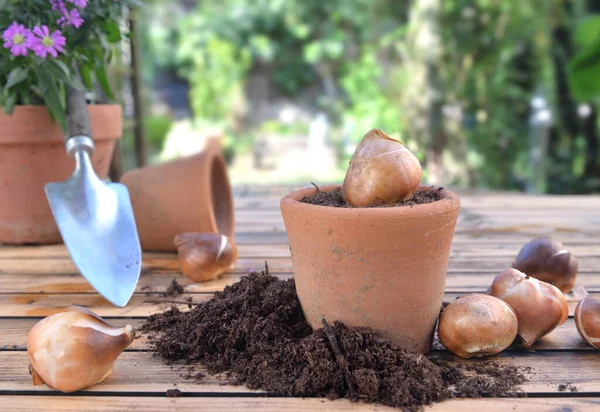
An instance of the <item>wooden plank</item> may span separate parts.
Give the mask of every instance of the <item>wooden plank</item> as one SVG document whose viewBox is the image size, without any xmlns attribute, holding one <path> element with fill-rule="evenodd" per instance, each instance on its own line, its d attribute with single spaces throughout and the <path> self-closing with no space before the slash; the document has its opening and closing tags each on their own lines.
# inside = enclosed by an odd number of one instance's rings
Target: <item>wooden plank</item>
<svg viewBox="0 0 600 412">
<path fill-rule="evenodd" d="M 111 396 L 94 397 L 84 396 L 67 396 L 63 397 L 43 396 L 0 396 L 0 403 L 5 407 L 4 411 L 19 412 L 36 410 L 53 411 L 84 411 L 129 412 L 133 410 L 141 410 L 151 412 L 162 412 L 167 411 L 178 412 L 206 410 L 249 411 L 275 412 L 286 411 L 326 411 L 337 412 L 398 411 L 398 409 L 381 405 L 352 402 L 344 399 L 332 400 L 316 398 L 264 398 L 256 397 L 250 398 L 212 397 L 190 398 L 184 392 L 180 398 L 155 397 Z M 600 407 L 600 397 L 588 398 L 549 398 L 543 399 L 533 398 L 463 399 L 450 400 L 427 406 L 424 410 L 430 412 L 463 412 L 467 410 L 480 410 L 488 412 L 523 411 L 534 410 L 538 412 L 591 410 Z"/>
<path fill-rule="evenodd" d="M 44 276 L 51 275 L 78 275 L 79 271 L 71 259 L 63 258 L 53 258 L 49 259 L 38 259 L 34 260 L 26 259 L 12 260 L 8 259 L 1 262 L 0 277 L 7 275 L 40 275 Z M 269 257 L 267 258 L 241 258 L 236 261 L 236 267 L 230 272 L 244 274 L 249 272 L 247 271 L 264 269 L 266 260 L 273 271 L 278 272 L 284 271 L 289 272 L 292 267 L 291 259 L 287 257 Z M 178 259 L 174 258 L 167 259 L 144 259 L 142 265 L 142 274 L 163 273 L 171 274 L 179 272 L 180 265 Z"/>
<path fill-rule="evenodd" d="M 223 385 L 225 379 L 209 376 L 200 384 L 184 380 L 182 376 L 189 371 L 186 367 L 168 366 L 151 352 L 123 352 L 115 363 L 113 374 L 104 382 L 91 388 L 86 392 L 109 392 L 162 393 L 176 384 L 181 391 L 193 393 L 229 393 L 254 392 L 242 386 Z M 522 386 L 523 391 L 530 393 L 560 393 L 558 385 L 571 383 L 577 387 L 579 393 L 589 392 L 596 393 L 600 392 L 600 380 L 598 380 L 598 371 L 600 367 L 600 356 L 594 352 L 578 352 L 512 353 L 504 352 L 499 355 L 472 360 L 463 360 L 467 363 L 496 362 L 502 364 L 509 364 L 522 368 L 532 368 L 527 374 L 529 381 Z M 0 391 L 22 391 L 47 392 L 52 390 L 45 386 L 33 386 L 28 370 L 27 352 L 2 351 L 0 355 L 0 362 L 3 372 L 0 376 Z M 432 356 L 447 356 L 446 353 L 436 352 Z"/>
<path fill-rule="evenodd" d="M 97 293 L 82 275 L 61 275 L 51 274 L 47 275 L 33 274 L 18 274 L 12 275 L 2 274 L 0 278 L 0 290 L 4 293 L 14 294 L 19 293 L 31 294 L 40 293 Z M 188 293 L 214 292 L 222 290 L 227 286 L 238 282 L 247 272 L 242 273 L 224 274 L 215 280 L 199 283 L 194 283 L 180 273 L 158 273 L 142 274 L 136 287 L 136 293 L 143 294 L 160 294 L 165 292 L 174 278 Z M 289 272 L 285 273 L 271 271 L 272 274 L 283 279 L 293 278 L 293 274 Z M 257 263 L 255 269 L 259 270 L 261 266 Z"/>
<path fill-rule="evenodd" d="M 510 238 L 489 240 L 483 239 L 475 239 L 468 237 L 456 236 L 453 240 L 451 252 L 451 258 L 460 256 L 465 257 L 504 257 L 508 261 L 512 261 L 522 246 L 528 239 L 522 239 Z M 0 269 L 4 268 L 4 260 L 21 259 L 39 259 L 60 258 L 69 259 L 69 255 L 64 245 L 51 245 L 47 246 L 38 246 L 16 247 L 8 246 L 0 247 Z M 240 258 L 277 257 L 290 257 L 289 246 L 287 239 L 283 242 L 263 244 L 251 243 L 237 243 Z M 579 259 L 589 257 L 600 257 L 600 245 L 597 238 L 591 237 L 578 240 L 563 241 L 565 247 Z M 147 252 L 143 254 L 144 260 L 154 260 L 176 258 L 176 253 L 157 253 Z"/>
<path fill-rule="evenodd" d="M 352 411 L 360 412 L 375 411 L 398 411 L 398 409 L 376 405 L 361 403 L 353 403 L 344 399 L 332 401 L 326 399 L 312 398 L 266 398 L 256 397 L 252 398 L 216 397 L 187 398 L 185 392 L 180 398 L 154 397 L 124 397 L 110 396 L 94 397 L 70 396 L 66 397 L 46 396 L 0 396 L 4 411 L 12 411 L 19 412 L 36 410 L 53 411 L 85 411 L 128 412 L 135 410 L 154 412 L 217 411 L 215 410 L 278 412 L 283 411 L 329 411 L 333 412 Z M 586 399 L 586 405 L 594 404 Z M 437 407 L 429 410 L 442 410 Z M 505 400 L 504 405 L 510 405 Z"/>
<path fill-rule="evenodd" d="M 5 260 L 30 259 L 70 259 L 68 252 L 63 245 L 48 245 L 50 246 L 4 247 L 0 247 L 0 268 L 4 267 Z M 290 255 L 288 242 L 277 244 L 236 244 L 238 248 L 238 254 L 240 259 L 249 258 L 274 257 L 286 257 Z M 165 253 L 145 252 L 143 255 L 143 261 L 157 261 L 163 259 L 177 259 L 177 252 Z"/>
<path fill-rule="evenodd" d="M 169 307 L 174 298 L 165 298 L 158 296 L 147 296 L 143 294 L 135 294 L 126 307 L 120 308 L 111 304 L 98 294 L 0 294 L 0 317 L 32 317 L 47 316 L 60 311 L 72 305 L 78 305 L 86 307 L 102 316 L 129 317 L 138 317 L 145 316 L 162 311 Z M 182 309 L 187 309 L 186 299 L 192 299 L 194 304 L 206 301 L 212 297 L 212 293 L 203 293 L 191 294 L 187 293 L 175 298 L 177 302 L 185 302 L 176 306 Z M 453 301 L 459 296 L 465 295 L 472 292 L 447 292 L 444 297 L 444 301 Z M 571 317 L 578 301 L 568 301 Z M 590 293 L 589 297 L 600 297 L 598 293 Z"/>
<path fill-rule="evenodd" d="M 504 238 L 498 237 L 494 238 L 486 237 L 479 238 L 456 235 L 453 240 L 452 247 L 452 255 L 469 256 L 500 256 L 513 259 L 521 248 L 530 238 L 519 238 L 512 236 Z M 20 247 L 8 246 L 0 247 L 0 269 L 4 260 L 17 259 L 32 259 L 69 258 L 69 254 L 63 245 L 50 245 L 48 246 L 34 246 Z M 289 256 L 289 246 L 287 238 L 282 238 L 281 243 L 274 242 L 282 234 L 277 234 L 266 243 L 262 244 L 255 241 L 251 243 L 243 243 L 237 242 L 240 257 L 248 258 L 269 256 L 274 257 Z M 577 258 L 588 257 L 600 257 L 600 246 L 597 241 L 597 237 L 587 237 L 579 239 L 565 239 L 557 237 Z M 143 259 L 158 259 L 175 257 L 177 253 L 162 253 L 144 252 Z"/>
<path fill-rule="evenodd" d="M 569 318 L 565 323 L 553 331 L 548 335 L 540 339 L 532 346 L 531 350 L 536 351 L 553 351 L 557 350 L 590 351 L 598 351 L 583 341 L 576 329 L 573 318 Z M 26 350 L 27 335 L 29 331 L 41 318 L 5 318 L 0 320 L 0 350 Z M 131 324 L 136 330 L 144 323 L 144 319 L 112 318 L 108 322 L 121 326 Z M 145 335 L 140 334 L 140 337 L 134 341 L 128 350 L 151 350 Z M 445 350 L 440 344 L 433 346 L 432 350 Z"/>
<path fill-rule="evenodd" d="M 76 275 L 80 272 L 70 258 L 41 258 L 39 259 L 7 259 L 0 261 L 0 276 L 25 274 L 34 275 Z M 447 269 L 449 273 L 480 274 L 498 274 L 504 269 L 511 266 L 514 257 L 478 256 L 461 256 L 451 255 L 449 260 Z M 235 266 L 230 273 L 244 274 L 250 271 L 265 268 L 265 260 L 273 272 L 283 272 L 288 273 L 293 271 L 293 262 L 289 256 L 265 256 L 263 257 L 240 257 L 236 262 Z M 173 257 L 164 259 L 144 259 L 142 272 L 146 274 L 159 273 L 179 273 L 180 265 L 178 259 Z M 583 257 L 579 258 L 580 274 L 589 274 L 596 275 L 600 270 L 600 256 L 598 257 Z M 276 253 L 284 254 L 285 250 L 280 250 Z M 333 256 L 335 248 L 331 246 Z"/>
<path fill-rule="evenodd" d="M 13 294 L 20 293 L 28 294 L 41 293 L 97 293 L 84 277 L 78 274 L 52 274 L 30 273 L 20 274 L 0 274 L 0 292 Z M 226 286 L 234 284 L 249 272 L 263 270 L 265 261 L 258 260 L 250 264 L 239 267 L 230 273 L 224 274 L 215 280 L 199 283 L 194 283 L 179 272 L 169 271 L 142 274 L 136 287 L 136 293 L 146 294 L 151 293 L 157 294 L 164 293 L 174 279 L 189 293 L 214 292 L 222 290 Z M 486 270 L 473 268 L 463 269 L 450 269 L 446 277 L 446 292 L 483 292 L 489 287 L 499 270 Z M 584 286 L 588 292 L 600 292 L 600 272 L 580 273 L 576 280 L 576 286 Z M 271 274 L 282 279 L 288 279 L 294 276 L 291 261 L 283 261 L 269 260 L 269 269 Z"/>
<path fill-rule="evenodd" d="M 0 294 L 0 317 L 34 317 L 45 316 L 62 311 L 69 306 L 76 305 L 87 307 L 101 316 L 117 316 L 134 317 L 147 316 L 168 309 L 170 303 L 165 301 L 174 298 L 163 298 L 156 296 L 146 296 L 142 294 L 134 295 L 126 307 L 120 308 L 113 305 L 98 294 Z M 187 294 L 179 296 L 177 300 L 182 302 L 191 297 L 195 303 L 206 301 L 211 298 L 213 294 Z M 182 309 L 187 308 L 187 304 L 176 305 Z M 153 303 L 160 301 L 165 303 Z"/>
</svg>

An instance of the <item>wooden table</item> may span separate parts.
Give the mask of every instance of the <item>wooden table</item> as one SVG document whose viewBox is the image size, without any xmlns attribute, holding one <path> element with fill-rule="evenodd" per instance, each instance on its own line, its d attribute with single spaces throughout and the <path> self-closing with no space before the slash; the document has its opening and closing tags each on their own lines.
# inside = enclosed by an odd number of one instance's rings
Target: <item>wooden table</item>
<svg viewBox="0 0 600 412">
<path fill-rule="evenodd" d="M 167 298 L 161 296 L 173 278 L 186 286 L 181 300 L 191 296 L 195 302 L 209 299 L 212 293 L 236 281 L 250 270 L 260 270 L 267 260 L 272 273 L 285 279 L 293 276 L 291 259 L 279 206 L 280 197 L 289 191 L 290 187 L 234 187 L 237 221 L 237 238 L 240 254 L 235 270 L 218 280 L 202 284 L 191 284 L 177 272 L 178 264 L 174 254 L 145 254 L 144 269 L 134 296 L 125 308 L 114 307 L 97 294 L 77 271 L 63 246 L 0 248 L 0 410 L 149 410 L 156 411 L 177 410 L 248 409 L 266 411 L 297 410 L 342 411 L 389 410 L 377 405 L 354 404 L 344 400 L 332 402 L 322 399 L 296 399 L 266 396 L 262 393 L 215 382 L 200 385 L 189 382 L 154 356 L 145 340 L 139 339 L 117 360 L 113 374 L 104 382 L 88 390 L 66 396 L 44 386 L 33 386 L 28 371 L 26 336 L 31 327 L 42 318 L 73 304 L 83 305 L 118 324 L 140 325 L 146 316 L 166 309 L 168 304 L 151 302 Z M 518 194 L 463 194 L 461 196 L 463 206 L 453 245 L 448 271 L 446 301 L 464 293 L 485 291 L 496 274 L 510 264 L 522 245 L 534 235 L 548 234 L 562 240 L 580 261 L 580 273 L 576 282 L 593 295 L 600 293 L 600 197 L 529 197 Z M 533 372 L 528 383 L 523 386 L 528 398 L 455 400 L 435 405 L 430 410 L 448 411 L 483 410 L 489 411 L 524 410 L 547 411 L 565 408 L 569 410 L 600 409 L 600 353 L 583 342 L 577 333 L 572 317 L 575 301 L 570 304 L 571 316 L 567 322 L 535 345 L 531 351 L 508 351 L 488 359 L 531 367 Z M 185 396 L 177 398 L 166 397 L 166 389 L 179 388 Z M 579 391 L 558 391 L 559 384 L 574 384 Z"/>
</svg>

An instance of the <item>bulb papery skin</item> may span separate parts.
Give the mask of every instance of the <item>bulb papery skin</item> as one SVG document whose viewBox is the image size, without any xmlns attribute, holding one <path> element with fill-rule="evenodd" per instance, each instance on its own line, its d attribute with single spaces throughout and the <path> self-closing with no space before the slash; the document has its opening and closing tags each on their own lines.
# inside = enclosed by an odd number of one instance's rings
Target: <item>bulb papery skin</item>
<svg viewBox="0 0 600 412">
<path fill-rule="evenodd" d="M 491 355 L 498 353 L 510 346 L 517 335 L 518 324 L 516 315 L 509 305 L 497 298 L 484 294 L 472 294 L 457 299 L 449 304 L 440 315 L 438 330 L 440 341 L 447 349 L 458 356 L 465 358 L 479 357 Z"/>
<path fill-rule="evenodd" d="M 578 303 L 574 311 L 574 318 L 577 330 L 582 339 L 595 348 L 600 349 L 600 300 L 595 298 L 585 298 Z"/>
<path fill-rule="evenodd" d="M 382 204 L 394 204 L 408 199 L 419 185 L 422 177 L 422 169 L 419 161 L 415 155 L 399 141 L 392 138 L 379 129 L 374 129 L 366 133 L 357 147 L 351 159 L 342 187 L 346 201 L 354 206 L 361 207 Z"/>
<path fill-rule="evenodd" d="M 571 291 L 574 287 L 579 268 L 578 261 L 569 251 L 565 249 L 562 243 L 547 236 L 541 236 L 533 239 L 524 245 L 520 250 L 512 266 L 514 268 L 530 276 L 555 286 L 564 293 Z"/>
<path fill-rule="evenodd" d="M 90 387 L 104 381 L 112 372 L 114 363 L 119 356 L 133 341 L 136 333 L 131 325 L 119 327 L 110 324 L 94 313 L 84 308 L 72 307 L 67 310 L 47 317 L 38 322 L 29 332 L 27 342 L 27 351 L 34 385 L 45 383 L 50 387 L 62 392 L 69 393 Z"/>
<path fill-rule="evenodd" d="M 181 271 L 186 277 L 194 282 L 203 282 L 215 279 L 220 275 L 229 271 L 234 267 L 238 254 L 237 246 L 230 239 L 223 235 L 208 232 L 206 233 L 184 233 L 176 236 L 174 242 L 178 249 L 178 253 Z"/>
<path fill-rule="evenodd" d="M 527 348 L 539 339 L 549 333 L 567 320 L 569 311 L 565 296 L 558 288 L 550 284 L 531 277 L 513 268 L 508 268 L 497 275 L 488 291 L 490 295 L 500 298 L 510 305 L 515 312 L 519 322 L 519 335 L 522 340 L 522 347 Z"/>
</svg>

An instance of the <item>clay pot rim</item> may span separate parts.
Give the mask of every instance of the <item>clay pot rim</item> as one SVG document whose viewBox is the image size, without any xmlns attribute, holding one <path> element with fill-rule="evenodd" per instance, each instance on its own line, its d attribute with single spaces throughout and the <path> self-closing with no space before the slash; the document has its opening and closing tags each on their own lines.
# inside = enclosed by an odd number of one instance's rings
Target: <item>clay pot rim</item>
<svg viewBox="0 0 600 412">
<path fill-rule="evenodd" d="M 384 207 L 379 208 L 375 207 L 366 208 L 368 207 L 344 208 L 310 204 L 299 201 L 305 196 L 313 194 L 317 189 L 313 187 L 309 187 L 293 191 L 286 195 L 281 199 L 280 206 L 294 207 L 296 209 L 301 209 L 309 213 L 327 213 L 334 216 L 349 217 L 355 217 L 360 214 L 363 217 L 387 217 L 391 216 L 402 217 L 451 213 L 460 208 L 461 205 L 459 196 L 452 192 L 446 189 L 439 190 L 436 186 L 419 185 L 416 190 L 429 191 L 439 191 L 441 198 L 434 202 L 410 206 Z M 341 184 L 332 184 L 318 187 L 322 191 L 331 191 L 341 187 Z"/>
<path fill-rule="evenodd" d="M 104 107 L 117 106 L 121 106 L 120 104 L 116 103 L 88 103 L 87 106 L 90 107 Z M 36 108 L 40 109 L 47 110 L 47 106 L 46 106 L 42 104 L 38 105 L 26 105 L 23 104 L 19 105 L 15 105 L 15 110 L 19 108 Z"/>
<path fill-rule="evenodd" d="M 62 143 L 64 139 L 63 131 L 57 123 L 53 121 L 48 110 L 45 105 L 17 105 L 11 115 L 6 114 L 0 111 L 0 145 L 9 144 L 47 144 Z M 115 103 L 113 104 L 87 104 L 90 117 L 93 137 L 94 141 L 111 140 L 120 140 L 123 132 L 122 105 Z"/>
</svg>

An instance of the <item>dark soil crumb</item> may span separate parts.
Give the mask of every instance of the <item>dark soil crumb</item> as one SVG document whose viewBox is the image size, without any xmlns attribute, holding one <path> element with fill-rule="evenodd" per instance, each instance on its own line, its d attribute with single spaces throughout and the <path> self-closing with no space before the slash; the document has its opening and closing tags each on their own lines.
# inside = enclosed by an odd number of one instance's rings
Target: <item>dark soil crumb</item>
<svg viewBox="0 0 600 412">
<path fill-rule="evenodd" d="M 152 290 L 151 286 L 147 285 L 146 285 L 141 288 L 141 291 L 143 291 L 145 296 L 150 296 L 152 294 Z"/>
<path fill-rule="evenodd" d="M 483 396 L 492 397 L 502 397 L 509 393 L 512 396 L 524 395 L 522 394 L 512 393 L 516 385 L 520 385 L 526 382 L 523 371 L 512 366 L 495 362 L 471 363 L 460 367 L 450 364 L 445 361 L 435 361 L 439 366 L 445 369 L 444 373 L 448 374 L 453 376 L 454 392 L 457 397 L 466 398 L 478 398 Z"/>
<path fill-rule="evenodd" d="M 177 297 L 184 293 L 184 287 L 177 282 L 175 278 L 174 277 L 171 283 L 167 289 L 162 295 L 166 297 Z"/>
<path fill-rule="evenodd" d="M 166 396 L 169 397 L 179 397 L 183 394 L 182 393 L 179 389 L 168 389 L 166 392 Z"/>
<path fill-rule="evenodd" d="M 451 398 L 514 395 L 525 378 L 515 367 L 491 363 L 465 367 L 462 362 L 433 359 L 392 346 L 390 342 L 368 328 L 349 329 L 340 323 L 333 323 L 332 329 L 348 370 L 352 391 L 339 364 L 333 355 L 331 342 L 322 328 L 313 332 L 305 320 L 296 293 L 294 279 L 282 280 L 263 272 L 249 274 L 236 283 L 215 294 L 214 298 L 184 313 L 174 307 L 163 313 L 150 316 L 141 328 L 146 333 L 154 332 L 149 339 L 159 356 L 168 362 L 189 365 L 203 365 L 208 373 L 215 374 L 225 373 L 231 384 L 244 384 L 252 389 L 260 389 L 280 395 L 302 397 L 314 396 L 335 399 L 340 397 L 398 407 L 408 410 L 419 410 L 425 405 Z M 196 376 L 190 371 L 188 378 L 202 379 L 204 375 Z"/>
<path fill-rule="evenodd" d="M 560 384 L 558 387 L 558 391 L 563 392 L 567 391 L 568 390 L 572 392 L 578 392 L 578 388 L 574 385 L 570 383 L 566 383 L 568 384 Z"/>
<path fill-rule="evenodd" d="M 327 191 L 317 190 L 316 193 L 310 196 L 306 196 L 300 200 L 301 202 L 316 205 L 332 207 L 349 208 L 356 207 L 349 204 L 345 199 L 341 188 L 337 188 L 332 191 Z M 441 187 L 434 191 L 416 191 L 408 200 L 392 204 L 379 204 L 368 206 L 369 208 L 376 207 L 391 207 L 414 206 L 414 205 L 431 203 L 441 199 L 440 191 L 445 190 Z"/>
</svg>

